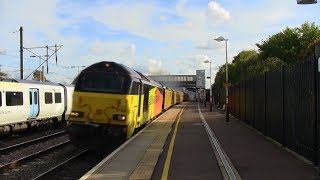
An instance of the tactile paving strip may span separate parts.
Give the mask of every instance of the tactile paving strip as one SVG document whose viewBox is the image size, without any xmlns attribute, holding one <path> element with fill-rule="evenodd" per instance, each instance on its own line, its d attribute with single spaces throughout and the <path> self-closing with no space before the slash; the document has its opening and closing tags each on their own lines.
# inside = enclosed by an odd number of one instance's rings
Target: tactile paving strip
<svg viewBox="0 0 320 180">
<path fill-rule="evenodd" d="M 131 175 L 129 179 L 151 179 L 152 174 L 161 153 L 162 153 L 163 147 L 168 135 L 172 129 L 172 125 L 174 122 L 178 113 L 179 109 L 177 109 L 176 112 L 172 113 L 176 116 L 169 119 L 164 119 L 154 122 L 154 126 L 147 130 L 156 130 L 157 134 L 154 140 L 147 149 L 144 155 L 134 171 Z"/>
</svg>

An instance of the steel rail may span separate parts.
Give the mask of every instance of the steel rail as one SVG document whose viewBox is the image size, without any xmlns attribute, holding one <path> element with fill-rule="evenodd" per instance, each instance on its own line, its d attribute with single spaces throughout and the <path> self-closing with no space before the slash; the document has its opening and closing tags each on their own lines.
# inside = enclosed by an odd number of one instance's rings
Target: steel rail
<svg viewBox="0 0 320 180">
<path fill-rule="evenodd" d="M 12 167 L 14 167 L 21 162 L 29 159 L 33 157 L 35 157 L 39 155 L 49 151 L 52 150 L 53 150 L 62 146 L 66 145 L 70 143 L 70 140 L 66 140 L 68 141 L 65 141 L 61 143 L 55 145 L 45 149 L 34 153 L 21 158 L 10 162 L 2 165 L 0 165 L 0 171 L 4 171 L 11 168 Z"/>
<path fill-rule="evenodd" d="M 7 147 L 1 148 L 0 147 L 0 152 L 1 154 L 5 152 L 10 150 L 10 151 L 15 148 L 26 146 L 31 144 L 34 143 L 45 140 L 46 139 L 58 136 L 62 134 L 64 134 L 67 132 L 65 131 L 62 131 L 58 132 L 51 134 L 41 137 L 28 141 L 27 141 L 13 145 Z"/>
<path fill-rule="evenodd" d="M 71 161 L 76 158 L 77 158 L 87 152 L 89 151 L 86 149 L 84 150 L 83 150 L 75 155 L 71 157 L 57 165 L 53 167 L 46 171 L 34 178 L 32 179 L 34 180 L 41 179 L 48 175 L 48 174 L 61 167 L 65 164 Z"/>
</svg>

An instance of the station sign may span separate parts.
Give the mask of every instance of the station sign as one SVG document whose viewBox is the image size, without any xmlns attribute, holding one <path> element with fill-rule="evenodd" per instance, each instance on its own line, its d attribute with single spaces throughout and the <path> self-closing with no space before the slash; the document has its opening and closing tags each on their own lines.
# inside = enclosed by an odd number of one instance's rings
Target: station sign
<svg viewBox="0 0 320 180">
<path fill-rule="evenodd" d="M 196 88 L 205 88 L 205 78 L 206 80 L 205 75 L 205 70 L 196 70 Z"/>
</svg>

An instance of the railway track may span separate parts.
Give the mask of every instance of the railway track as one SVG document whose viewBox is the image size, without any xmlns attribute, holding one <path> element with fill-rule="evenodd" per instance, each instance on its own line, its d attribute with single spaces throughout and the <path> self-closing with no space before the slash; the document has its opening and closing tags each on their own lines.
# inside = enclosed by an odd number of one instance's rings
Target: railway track
<svg viewBox="0 0 320 180">
<path fill-rule="evenodd" d="M 63 142 L 45 149 L 32 153 L 33 154 L 28 154 L 24 156 L 17 159 L 9 160 L 11 161 L 0 165 L 0 171 L 8 171 L 6 170 L 10 169 L 17 167 L 20 163 L 21 164 L 26 161 L 30 161 L 30 159 L 35 158 L 45 153 L 49 153 L 49 152 L 66 145 L 71 142 L 68 140 L 64 142 Z"/>
<path fill-rule="evenodd" d="M 16 149 L 21 148 L 32 145 L 32 144 L 36 143 L 40 143 L 45 141 L 51 138 L 58 137 L 64 135 L 66 135 L 66 131 L 60 131 L 55 133 L 47 135 L 34 139 L 22 142 L 12 145 L 6 146 L 2 148 L 0 148 L 0 154 L 4 154 L 10 151 L 12 151 Z"/>
<path fill-rule="evenodd" d="M 0 179 L 66 179 L 78 179 L 98 163 L 105 157 L 115 149 L 111 148 L 102 154 L 91 152 L 85 149 L 80 149 L 72 145 L 66 132 L 65 131 L 62 131 L 34 139 L 0 148 Z"/>
<path fill-rule="evenodd" d="M 48 127 L 44 127 L 34 128 L 27 131 L 19 132 L 14 133 L 6 135 L 0 134 L 0 149 L 1 149 L 17 144 L 35 139 L 36 139 L 52 134 L 64 131 L 65 130 L 65 126 L 61 125 L 57 125 L 59 126 L 54 126 L 50 128 Z"/>
<path fill-rule="evenodd" d="M 47 179 L 51 178 L 52 179 L 57 179 L 52 177 L 56 176 L 60 176 L 56 174 L 53 173 L 58 172 L 60 172 L 64 170 L 66 168 L 67 164 L 78 159 L 86 153 L 89 151 L 87 150 L 83 150 L 78 153 L 62 162 L 55 166 L 42 173 L 33 179 L 34 180 Z"/>
<path fill-rule="evenodd" d="M 80 150 L 75 147 L 71 144 L 68 136 L 66 131 L 59 131 L 45 136 L 30 140 L 14 144 L 8 145 L 4 147 L 0 148 L 0 179 L 31 179 L 53 167 L 65 160 L 79 153 Z"/>
</svg>

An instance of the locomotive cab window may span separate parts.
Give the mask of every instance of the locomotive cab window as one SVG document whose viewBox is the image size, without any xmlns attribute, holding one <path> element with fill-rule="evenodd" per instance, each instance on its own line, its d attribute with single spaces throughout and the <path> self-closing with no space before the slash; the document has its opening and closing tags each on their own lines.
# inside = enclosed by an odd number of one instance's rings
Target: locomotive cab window
<svg viewBox="0 0 320 180">
<path fill-rule="evenodd" d="M 143 110 L 145 112 L 147 112 L 149 107 L 148 105 L 149 99 L 149 93 L 150 87 L 147 86 L 149 85 L 144 85 L 143 89 L 144 95 Z"/>
<path fill-rule="evenodd" d="M 52 95 L 53 97 L 52 93 L 48 92 L 45 92 L 45 104 L 52 104 L 53 100 L 52 99 Z"/>
<path fill-rule="evenodd" d="M 140 86 L 139 88 L 140 83 L 139 82 L 135 82 L 135 80 L 132 84 L 130 94 L 137 95 L 139 94 L 139 92 Z"/>
<path fill-rule="evenodd" d="M 55 103 L 61 103 L 61 93 L 55 93 Z"/>
<path fill-rule="evenodd" d="M 6 105 L 9 106 L 18 106 L 23 105 L 23 93 L 21 92 L 6 92 Z"/>
<path fill-rule="evenodd" d="M 76 82 L 75 90 L 80 91 L 88 92 L 107 93 L 113 93 L 128 94 L 130 90 L 131 80 L 129 77 L 111 73 L 99 72 L 89 72 L 85 73 L 82 73 L 78 79 L 77 84 Z"/>
</svg>

